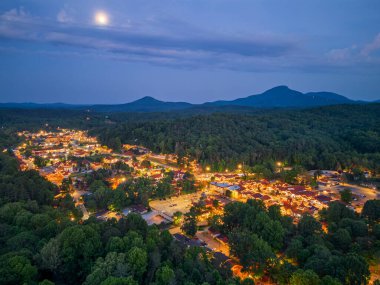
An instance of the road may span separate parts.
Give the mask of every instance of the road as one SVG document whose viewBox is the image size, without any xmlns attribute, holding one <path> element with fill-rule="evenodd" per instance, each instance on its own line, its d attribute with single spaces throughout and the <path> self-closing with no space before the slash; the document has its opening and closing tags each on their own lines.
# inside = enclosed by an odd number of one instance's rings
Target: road
<svg viewBox="0 0 380 285">
<path fill-rule="evenodd" d="M 167 164 L 164 159 L 163 161 L 161 158 L 159 158 L 156 157 L 151 155 L 148 155 L 146 159 L 151 161 L 154 164 L 161 166 L 165 168 L 167 168 L 175 170 L 179 170 L 179 168 L 177 167 L 175 162 L 171 162 L 170 160 Z"/>
<path fill-rule="evenodd" d="M 72 197 L 75 203 L 75 206 L 79 207 L 81 210 L 83 214 L 82 220 L 86 220 L 89 218 L 89 214 L 86 208 L 82 202 L 80 201 L 80 197 L 85 193 L 87 192 L 85 191 L 81 191 L 77 189 L 74 188 L 74 190 L 71 194 Z"/>
<path fill-rule="evenodd" d="M 89 218 L 89 214 L 87 210 L 83 204 L 80 204 L 79 207 L 81 210 L 83 214 L 82 220 L 83 218 L 83 220 L 87 220 Z"/>
</svg>

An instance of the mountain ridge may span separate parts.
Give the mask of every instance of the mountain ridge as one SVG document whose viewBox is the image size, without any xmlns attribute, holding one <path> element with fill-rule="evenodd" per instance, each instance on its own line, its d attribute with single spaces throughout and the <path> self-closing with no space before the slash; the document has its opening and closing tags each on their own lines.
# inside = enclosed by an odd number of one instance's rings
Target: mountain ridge
<svg viewBox="0 0 380 285">
<path fill-rule="evenodd" d="M 79 105 L 60 103 L 0 103 L 0 108 L 38 109 L 62 109 L 87 110 L 99 112 L 158 112 L 175 111 L 201 107 L 202 108 L 214 107 L 233 106 L 249 107 L 261 109 L 276 108 L 302 108 L 324 106 L 342 104 L 355 104 L 376 103 L 380 102 L 380 100 L 374 101 L 358 101 L 350 99 L 342 95 L 336 93 L 324 91 L 303 93 L 299 91 L 291 89 L 288 86 L 280 85 L 267 90 L 262 93 L 248 96 L 231 100 L 219 100 L 210 102 L 206 102 L 202 104 L 193 104 L 186 102 L 168 102 L 159 100 L 149 96 L 145 96 L 132 102 L 120 104 L 83 104 Z"/>
</svg>

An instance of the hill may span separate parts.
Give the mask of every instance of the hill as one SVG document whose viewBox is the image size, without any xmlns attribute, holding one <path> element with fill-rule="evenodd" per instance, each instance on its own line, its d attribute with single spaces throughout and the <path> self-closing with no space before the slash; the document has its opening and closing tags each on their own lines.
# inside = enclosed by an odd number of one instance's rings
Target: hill
<svg viewBox="0 0 380 285">
<path fill-rule="evenodd" d="M 259 94 L 228 101 L 221 100 L 202 104 L 193 104 L 185 102 L 169 102 L 161 101 L 149 96 L 144 97 L 135 101 L 123 104 L 104 104 L 92 105 L 88 104 L 80 105 L 76 105 L 60 103 L 41 104 L 33 103 L 0 103 L 0 108 L 37 109 L 54 109 L 87 110 L 98 112 L 163 112 L 183 110 L 190 110 L 206 112 L 217 109 L 220 107 L 239 107 L 260 109 L 283 108 L 303 108 L 344 104 L 364 104 L 369 102 L 352 100 L 344 96 L 330 92 L 314 92 L 304 93 L 291 89 L 286 86 L 278 86 Z"/>
<path fill-rule="evenodd" d="M 171 111 L 185 109 L 192 107 L 193 105 L 189 103 L 183 102 L 164 102 L 148 96 L 147 96 L 130 103 L 114 105 L 94 105 L 89 107 L 90 110 L 101 112 L 154 112 Z"/>
<path fill-rule="evenodd" d="M 231 101 L 218 101 L 206 103 L 204 105 L 219 106 L 226 106 L 230 105 L 241 106 L 250 106 L 258 108 L 286 108 L 293 107 L 297 108 L 343 104 L 352 104 L 356 102 L 341 95 L 329 92 L 317 92 L 303 93 L 291 89 L 286 86 L 279 86 L 268 90 L 263 93 L 233 100 Z"/>
</svg>

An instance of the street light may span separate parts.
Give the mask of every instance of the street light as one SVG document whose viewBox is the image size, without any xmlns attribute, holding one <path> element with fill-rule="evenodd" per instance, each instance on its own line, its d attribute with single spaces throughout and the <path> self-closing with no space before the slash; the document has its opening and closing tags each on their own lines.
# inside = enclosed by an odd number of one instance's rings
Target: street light
<svg viewBox="0 0 380 285">
<path fill-rule="evenodd" d="M 206 171 L 210 171 L 210 166 L 207 166 L 206 169 Z"/>
<path fill-rule="evenodd" d="M 238 169 L 242 169 L 242 164 L 238 164 Z"/>
</svg>

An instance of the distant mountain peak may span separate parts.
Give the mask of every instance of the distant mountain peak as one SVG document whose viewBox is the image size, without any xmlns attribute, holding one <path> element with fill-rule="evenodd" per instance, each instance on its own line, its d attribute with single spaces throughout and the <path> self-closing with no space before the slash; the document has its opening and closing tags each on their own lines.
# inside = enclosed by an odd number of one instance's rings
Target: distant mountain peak
<svg viewBox="0 0 380 285">
<path fill-rule="evenodd" d="M 319 106 L 339 104 L 351 104 L 355 102 L 343 96 L 329 92 L 314 92 L 304 93 L 291 89 L 285 85 L 281 85 L 270 89 L 260 94 L 257 94 L 242 98 L 240 98 L 230 101 L 219 101 L 207 103 L 207 105 L 222 106 L 226 106 L 230 105 L 237 106 L 246 106 L 260 108 L 299 108 Z"/>
<path fill-rule="evenodd" d="M 132 102 L 132 103 L 137 102 L 146 102 L 144 103 L 150 102 L 148 103 L 153 102 L 163 102 L 161 101 L 156 99 L 150 96 L 146 96 L 144 97 L 143 97 L 139 99 Z"/>
<path fill-rule="evenodd" d="M 79 110 L 84 108 L 102 112 L 159 112 L 177 110 L 183 110 L 194 107 L 200 107 L 205 108 L 209 107 L 232 106 L 263 108 L 301 108 L 321 106 L 341 104 L 365 104 L 365 101 L 355 101 L 341 95 L 331 92 L 312 92 L 304 93 L 291 89 L 285 85 L 279 85 L 259 94 L 251 95 L 250 96 L 229 101 L 223 100 L 196 105 L 184 102 L 168 102 L 159 100 L 149 96 L 144 97 L 129 103 L 112 105 L 72 105 L 59 103 L 49 104 L 21 103 L 0 103 L 0 108 L 10 108 L 33 109 L 43 108 L 52 109 L 74 109 Z"/>
<path fill-rule="evenodd" d="M 267 90 L 264 92 L 258 95 L 266 94 L 270 93 L 271 94 L 277 94 L 281 93 L 282 94 L 299 93 L 301 94 L 301 92 L 291 89 L 288 86 L 284 85 L 280 85 Z"/>
<path fill-rule="evenodd" d="M 263 93 L 267 92 L 279 90 L 283 91 L 286 90 L 291 90 L 288 86 L 284 85 L 281 85 L 274 87 L 270 89 L 269 89 Z"/>
</svg>

